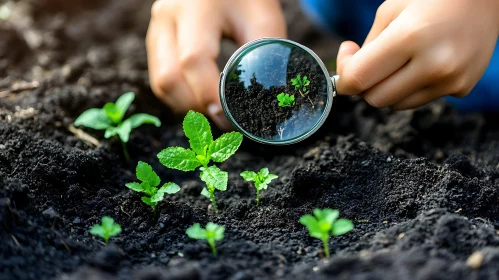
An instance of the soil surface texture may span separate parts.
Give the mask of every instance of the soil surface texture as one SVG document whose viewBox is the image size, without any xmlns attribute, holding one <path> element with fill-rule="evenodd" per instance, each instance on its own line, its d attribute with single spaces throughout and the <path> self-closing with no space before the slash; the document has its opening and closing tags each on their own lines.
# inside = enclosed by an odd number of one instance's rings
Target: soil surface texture
<svg viewBox="0 0 499 280">
<path fill-rule="evenodd" d="M 497 279 L 499 274 L 499 127 L 497 115 L 459 115 L 442 102 L 413 111 L 398 112 L 375 109 L 355 97 L 337 98 L 327 122 L 314 136 L 296 145 L 284 147 L 265 146 L 245 139 L 239 151 L 218 167 L 229 172 L 228 191 L 215 193 L 222 214 L 215 216 L 208 200 L 199 194 L 203 186 L 196 172 L 180 172 L 164 168 L 157 159 L 156 154 L 167 146 L 189 146 L 179 123 L 184 116 L 175 116 L 153 96 L 148 80 L 147 59 L 144 43 L 152 1 L 125 0 L 99 1 L 12 1 L 10 19 L 0 22 L 0 217 L 0 279 L 354 279 Z M 128 148 L 132 160 L 126 161 L 117 139 L 105 140 L 102 132 L 83 130 L 100 141 L 93 144 L 70 126 L 78 115 L 86 109 L 101 106 L 128 91 L 134 91 L 138 96 L 127 114 L 143 112 L 158 116 L 164 124 L 159 128 L 146 124 L 132 133 Z M 300 216 L 325 207 L 340 209 L 341 217 L 353 220 L 355 230 L 330 240 L 331 260 L 325 260 L 320 240 L 312 238 L 298 220 Z M 180 193 L 166 196 L 153 215 L 150 207 L 141 202 L 140 195 L 125 187 L 126 183 L 135 181 L 135 166 L 139 160 L 149 162 L 164 182 L 174 181 L 182 187 Z M 300 12 L 296 1 L 285 1 L 284 5 L 291 38 L 312 48 L 332 68 L 337 41 L 313 29 Z M 207 243 L 187 238 L 184 230 L 197 221 L 204 225 L 210 221 L 226 226 L 225 238 L 217 243 L 218 257 L 213 257 Z M 258 171 L 264 166 L 280 176 L 262 193 L 260 208 L 255 205 L 255 189 L 238 175 L 244 170 Z M 105 215 L 113 217 L 124 230 L 107 245 L 88 232 Z M 221 66 L 236 48 L 224 41 Z M 214 128 L 214 137 L 221 134 Z"/>
</svg>

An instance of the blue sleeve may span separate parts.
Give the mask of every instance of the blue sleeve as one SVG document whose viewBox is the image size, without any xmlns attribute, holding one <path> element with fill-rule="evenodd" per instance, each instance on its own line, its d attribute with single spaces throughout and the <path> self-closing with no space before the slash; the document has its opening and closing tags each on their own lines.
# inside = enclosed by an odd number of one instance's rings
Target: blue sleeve
<svg viewBox="0 0 499 280">
<path fill-rule="evenodd" d="M 362 44 L 370 30 L 378 7 L 385 1 L 382 0 L 300 0 L 303 10 L 315 24 L 323 29 L 333 32 L 349 40 Z M 488 68 L 482 78 L 467 97 L 463 98 L 446 97 L 445 100 L 455 107 L 459 111 L 464 113 L 473 112 L 499 112 L 499 46 L 496 46 L 494 54 Z"/>
</svg>

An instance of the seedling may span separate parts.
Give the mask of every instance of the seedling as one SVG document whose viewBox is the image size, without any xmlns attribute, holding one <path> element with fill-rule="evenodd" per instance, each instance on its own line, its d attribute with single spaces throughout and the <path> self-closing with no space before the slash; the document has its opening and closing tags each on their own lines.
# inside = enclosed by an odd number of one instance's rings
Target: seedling
<svg viewBox="0 0 499 280">
<path fill-rule="evenodd" d="M 310 79 L 309 81 L 307 76 L 300 77 L 302 76 L 299 73 L 296 77 L 291 79 L 291 83 L 300 94 L 303 98 L 307 92 L 307 86 L 311 85 L 310 84 Z M 314 106 L 314 105 L 309 96 L 307 94 L 307 97 L 309 101 L 312 105 L 313 108 Z"/>
<path fill-rule="evenodd" d="M 290 107 L 294 105 L 295 97 L 294 95 L 285 94 L 283 91 L 282 93 L 278 94 L 277 96 L 278 102 L 279 100 L 278 106 L 283 107 Z"/>
<path fill-rule="evenodd" d="M 92 108 L 85 111 L 75 120 L 74 125 L 77 126 L 83 126 L 97 130 L 105 130 L 104 138 L 109 138 L 118 135 L 123 146 L 124 154 L 128 160 L 129 156 L 126 148 L 126 144 L 129 140 L 130 134 L 132 130 L 144 124 L 153 124 L 158 128 L 161 124 L 160 120 L 156 117 L 145 113 L 134 114 L 127 119 L 123 120 L 125 114 L 135 97 L 134 92 L 128 92 L 121 95 L 115 103 L 110 102 L 105 104 L 103 108 Z"/>
<path fill-rule="evenodd" d="M 211 222 L 207 222 L 206 229 L 201 228 L 199 223 L 194 224 L 186 230 L 186 233 L 190 238 L 202 240 L 206 240 L 211 248 L 214 256 L 218 255 L 215 246 L 215 241 L 219 241 L 223 239 L 224 235 L 225 227 L 216 224 Z"/>
<path fill-rule="evenodd" d="M 157 188 L 160 184 L 160 179 L 159 177 L 149 164 L 139 161 L 136 170 L 136 177 L 142 182 L 140 183 L 134 182 L 125 184 L 127 185 L 125 186 L 134 191 L 139 192 L 147 194 L 141 198 L 144 203 L 152 207 L 153 211 L 155 211 L 156 207 L 159 202 L 163 200 L 165 193 L 169 194 L 173 194 L 179 191 L 180 187 L 176 184 L 171 182 L 164 184 L 161 188 Z"/>
<path fill-rule="evenodd" d="M 218 214 L 218 210 L 214 194 L 215 190 L 225 191 L 227 187 L 228 174 L 214 165 L 208 166 L 211 161 L 219 163 L 226 160 L 237 151 L 243 139 L 242 134 L 238 132 L 232 132 L 224 134 L 214 141 L 208 120 L 201 114 L 193 111 L 189 111 L 183 121 L 183 129 L 185 134 L 189 140 L 190 145 L 190 149 L 179 147 L 169 147 L 160 152 L 157 156 L 162 164 L 169 168 L 185 171 L 192 171 L 201 166 L 201 170 L 200 179 L 206 183 L 207 187 L 202 190 L 201 194 L 211 199 L 211 201 L 216 213 Z"/>
<path fill-rule="evenodd" d="M 324 245 L 324 251 L 328 259 L 330 257 L 329 250 L 329 244 L 330 233 L 334 236 L 338 236 L 346 233 L 353 229 L 354 225 L 350 220 L 346 219 L 337 219 L 339 215 L 339 211 L 330 209 L 314 209 L 314 216 L 308 214 L 301 217 L 299 221 L 302 224 L 306 226 L 309 232 L 310 236 L 320 239 Z"/>
<path fill-rule="evenodd" d="M 270 174 L 268 168 L 263 168 L 257 173 L 256 173 L 252 171 L 245 171 L 240 174 L 244 179 L 245 180 L 249 182 L 253 181 L 257 192 L 257 196 L 256 201 L 258 207 L 260 200 L 260 191 L 263 189 L 267 189 L 268 184 L 273 180 L 277 178 L 278 178 L 278 176 L 274 174 Z"/>
<path fill-rule="evenodd" d="M 90 234 L 96 235 L 104 239 L 105 243 L 108 244 L 108 242 L 109 238 L 117 235 L 122 232 L 121 231 L 121 227 L 119 224 L 115 223 L 113 218 L 107 216 L 103 216 L 101 221 L 101 225 L 97 224 L 93 226 L 90 230 Z"/>
</svg>

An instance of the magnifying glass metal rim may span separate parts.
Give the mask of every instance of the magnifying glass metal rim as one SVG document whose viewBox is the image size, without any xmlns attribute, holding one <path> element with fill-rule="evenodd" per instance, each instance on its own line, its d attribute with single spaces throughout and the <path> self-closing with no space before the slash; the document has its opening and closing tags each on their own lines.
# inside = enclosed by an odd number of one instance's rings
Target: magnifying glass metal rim
<svg viewBox="0 0 499 280">
<path fill-rule="evenodd" d="M 317 131 L 324 123 L 328 116 L 332 107 L 333 99 L 336 95 L 336 81 L 339 76 L 334 76 L 327 80 L 327 92 L 328 96 L 325 108 L 318 122 L 314 126 L 314 127 L 307 132 L 297 137 L 287 140 L 270 140 L 261 138 L 256 136 L 242 128 L 235 120 L 235 119 L 231 114 L 225 98 L 225 78 L 233 62 L 245 51 L 250 47 L 254 45 L 257 45 L 263 42 L 278 41 L 294 45 L 306 51 L 318 62 L 326 77 L 329 77 L 329 73 L 326 67 L 320 58 L 309 48 L 296 42 L 286 39 L 280 38 L 266 37 L 264 38 L 260 38 L 249 42 L 240 47 L 230 58 L 220 75 L 219 88 L 219 95 L 224 113 L 233 126 L 247 137 L 257 142 L 265 144 L 276 145 L 290 145 L 301 141 L 307 138 Z"/>
</svg>

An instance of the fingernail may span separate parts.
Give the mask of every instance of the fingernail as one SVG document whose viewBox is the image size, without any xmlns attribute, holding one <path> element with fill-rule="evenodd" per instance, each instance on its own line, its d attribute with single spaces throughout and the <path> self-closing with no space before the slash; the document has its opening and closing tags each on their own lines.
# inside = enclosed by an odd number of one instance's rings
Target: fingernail
<svg viewBox="0 0 499 280">
<path fill-rule="evenodd" d="M 344 42 L 340 44 L 338 52 L 341 52 L 345 47 L 345 42 Z"/>
<path fill-rule="evenodd" d="M 231 125 L 227 119 L 220 105 L 215 103 L 213 103 L 208 106 L 208 112 L 210 116 L 217 126 L 221 129 L 226 131 L 231 130 L 233 129 Z"/>
</svg>

